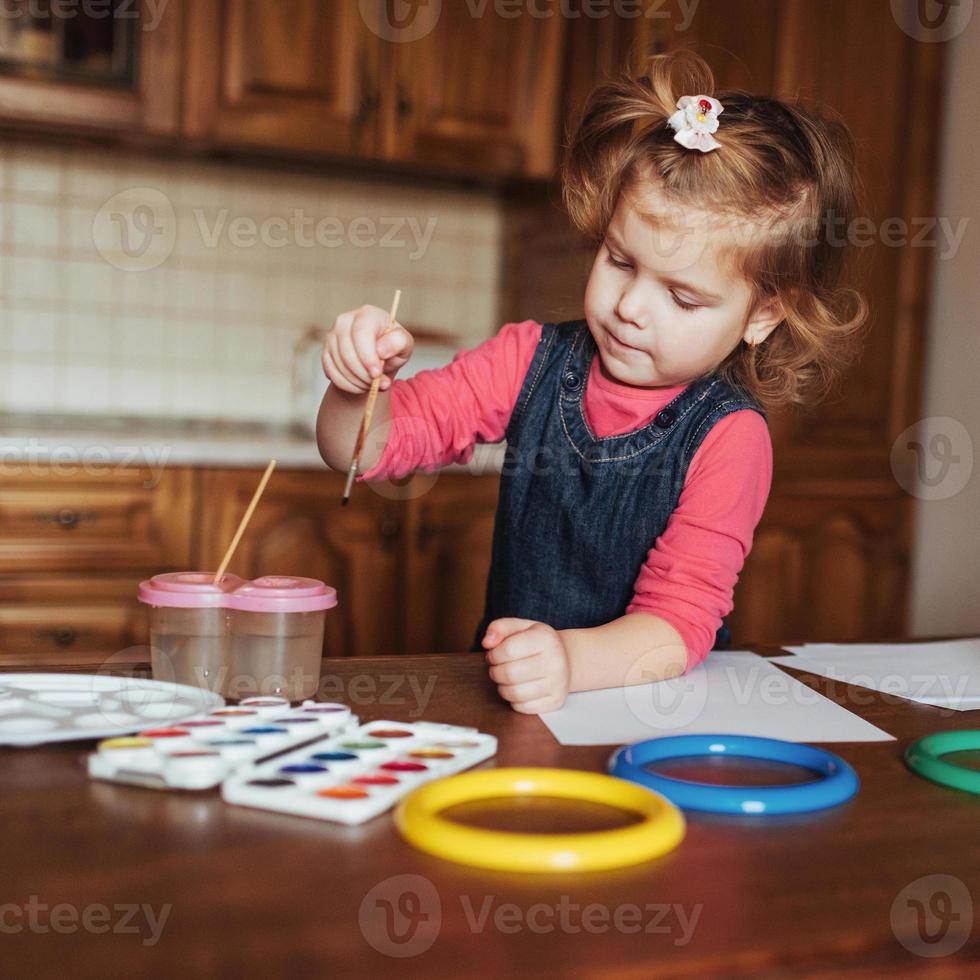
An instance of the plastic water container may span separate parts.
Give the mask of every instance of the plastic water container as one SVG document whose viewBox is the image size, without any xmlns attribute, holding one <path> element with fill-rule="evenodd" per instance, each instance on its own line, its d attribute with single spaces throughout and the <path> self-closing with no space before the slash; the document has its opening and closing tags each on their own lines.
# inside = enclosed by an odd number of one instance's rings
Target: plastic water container
<svg viewBox="0 0 980 980">
<path fill-rule="evenodd" d="M 326 610 L 337 604 L 335 590 L 314 579 L 283 576 L 265 576 L 243 584 L 234 590 L 229 600 L 233 613 L 231 620 L 231 671 L 236 690 L 231 696 L 240 698 L 258 694 L 275 695 L 297 700 L 314 696 L 319 684 Z"/>
<path fill-rule="evenodd" d="M 199 686 L 235 699 L 257 694 L 276 694 L 296 701 L 314 695 L 319 683 L 326 610 L 337 605 L 336 591 L 315 579 L 271 575 L 248 582 L 230 574 L 214 585 L 213 574 L 202 572 L 178 572 L 158 575 L 140 584 L 139 599 L 150 607 L 151 665 L 154 679 Z"/>
</svg>

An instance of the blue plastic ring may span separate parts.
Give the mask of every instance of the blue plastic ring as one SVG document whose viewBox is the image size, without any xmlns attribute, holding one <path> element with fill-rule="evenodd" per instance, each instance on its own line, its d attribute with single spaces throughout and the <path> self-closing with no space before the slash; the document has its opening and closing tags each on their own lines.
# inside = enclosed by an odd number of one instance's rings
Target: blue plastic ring
<svg viewBox="0 0 980 980">
<path fill-rule="evenodd" d="M 859 779 L 852 767 L 841 758 L 823 749 L 782 740 L 750 736 L 698 734 L 665 737 L 642 741 L 619 749 L 610 759 L 609 771 L 612 775 L 638 783 L 661 794 L 685 810 L 735 814 L 786 814 L 806 812 L 836 806 L 852 798 L 859 788 Z M 823 777 L 815 781 L 797 784 L 756 787 L 706 783 L 679 779 L 649 771 L 644 766 L 662 760 L 699 755 L 748 757 L 793 764 L 810 770 Z"/>
</svg>

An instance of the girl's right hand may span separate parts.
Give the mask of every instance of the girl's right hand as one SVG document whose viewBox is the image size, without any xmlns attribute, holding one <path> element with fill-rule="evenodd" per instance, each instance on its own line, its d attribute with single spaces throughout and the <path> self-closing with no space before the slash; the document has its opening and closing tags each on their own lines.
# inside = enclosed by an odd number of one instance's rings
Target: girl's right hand
<svg viewBox="0 0 980 980">
<path fill-rule="evenodd" d="M 356 394 L 366 393 L 377 375 L 381 377 L 380 391 L 388 390 L 397 371 L 410 359 L 414 344 L 414 337 L 395 320 L 387 333 L 388 312 L 375 306 L 365 305 L 356 310 L 340 314 L 326 336 L 322 358 L 323 369 L 330 382 L 345 392 Z"/>
</svg>

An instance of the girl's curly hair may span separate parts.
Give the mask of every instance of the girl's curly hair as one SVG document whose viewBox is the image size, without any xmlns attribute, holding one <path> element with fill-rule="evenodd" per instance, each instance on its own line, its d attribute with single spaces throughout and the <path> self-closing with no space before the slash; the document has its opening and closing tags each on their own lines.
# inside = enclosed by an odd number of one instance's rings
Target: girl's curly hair
<svg viewBox="0 0 980 980">
<path fill-rule="evenodd" d="M 814 404 L 829 392 L 851 359 L 869 314 L 862 294 L 845 284 L 851 253 L 838 229 L 848 228 L 857 214 L 860 196 L 852 139 L 844 124 L 815 115 L 800 106 L 738 90 L 714 92 L 714 77 L 706 61 L 688 49 L 651 57 L 642 77 L 620 76 L 596 88 L 588 99 L 561 166 L 562 194 L 572 223 L 598 248 L 622 194 L 653 180 L 671 204 L 693 206 L 749 225 L 756 230 L 731 253 L 736 268 L 752 286 L 752 306 L 778 297 L 785 318 L 758 347 L 742 343 L 714 370 L 755 397 L 765 407 Z M 711 95 L 723 104 L 718 150 L 707 153 L 689 150 L 677 143 L 667 121 L 682 94 Z"/>
</svg>

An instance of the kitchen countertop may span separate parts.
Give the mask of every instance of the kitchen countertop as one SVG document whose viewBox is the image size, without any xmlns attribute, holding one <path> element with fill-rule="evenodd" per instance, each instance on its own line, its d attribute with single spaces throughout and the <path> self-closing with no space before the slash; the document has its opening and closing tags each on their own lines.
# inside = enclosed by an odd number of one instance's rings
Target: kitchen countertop
<svg viewBox="0 0 980 980">
<path fill-rule="evenodd" d="M 325 468 L 311 432 L 303 426 L 197 419 L 159 419 L 132 417 L 66 416 L 50 414 L 0 414 L 0 468 L 10 473 L 19 465 L 53 464 L 63 466 L 108 465 L 262 467 L 273 457 L 282 468 L 321 470 Z M 499 473 L 503 462 L 504 444 L 478 445 L 470 462 L 446 467 L 444 471 L 477 475 Z"/>
</svg>

